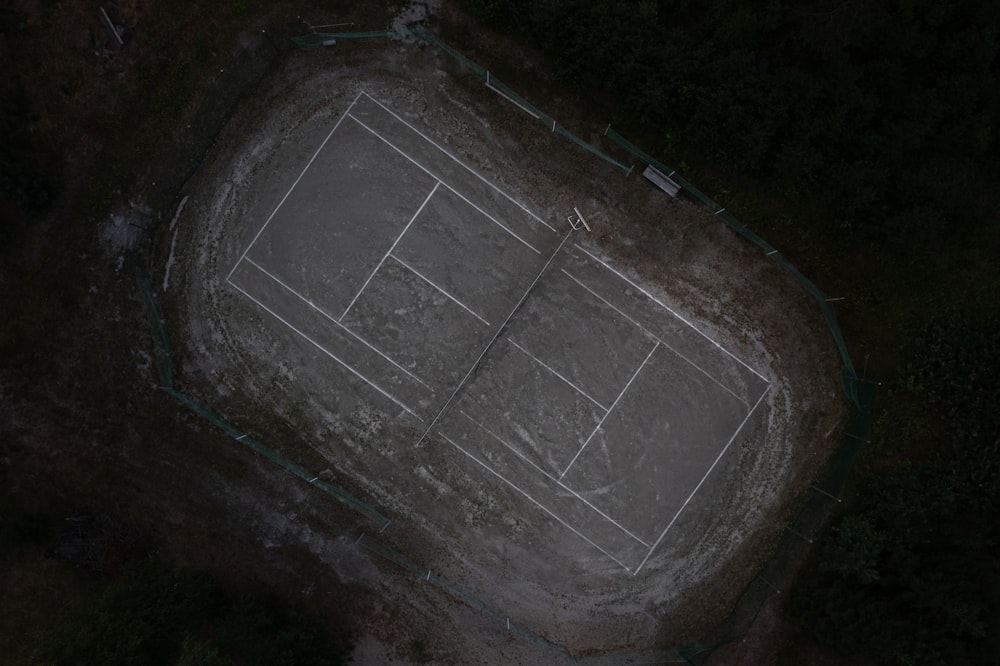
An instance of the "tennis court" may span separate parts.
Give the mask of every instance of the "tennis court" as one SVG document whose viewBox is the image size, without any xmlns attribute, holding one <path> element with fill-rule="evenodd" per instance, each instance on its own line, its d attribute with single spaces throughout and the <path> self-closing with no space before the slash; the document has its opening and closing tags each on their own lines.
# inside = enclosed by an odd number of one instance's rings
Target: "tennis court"
<svg viewBox="0 0 1000 666">
<path fill-rule="evenodd" d="M 361 92 L 341 116 L 272 213 L 254 235 L 227 277 L 228 284 L 268 316 L 271 322 L 326 359 L 361 392 L 413 423 L 414 447 L 430 460 L 451 457 L 473 464 L 460 467 L 506 485 L 522 503 L 497 509 L 509 513 L 542 512 L 588 547 L 634 575 L 642 569 L 762 401 L 770 386 L 763 375 L 708 337 L 596 250 L 582 229 L 574 230 L 566 219 L 542 219 L 370 96 Z"/>
</svg>

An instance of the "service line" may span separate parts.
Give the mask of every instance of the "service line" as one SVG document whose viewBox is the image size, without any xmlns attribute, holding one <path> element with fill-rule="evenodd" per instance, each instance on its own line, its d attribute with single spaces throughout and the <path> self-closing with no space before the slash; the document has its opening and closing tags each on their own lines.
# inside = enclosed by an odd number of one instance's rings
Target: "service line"
<svg viewBox="0 0 1000 666">
<path fill-rule="evenodd" d="M 608 410 L 580 448 L 569 464 L 559 477 L 559 482 L 563 478 L 579 457 L 582 452 L 588 445 L 595 434 L 599 431 L 607 417 L 614 409 L 620 400 L 660 345 L 658 340 L 638 368 L 635 371 Z"/>
<path fill-rule="evenodd" d="M 441 181 L 436 181 L 434 186 L 430 192 L 392 244 L 389 249 L 381 259 L 347 307 L 337 321 L 341 321 L 347 314 L 367 287 L 372 279 L 409 229 L 441 184 Z"/>
<path fill-rule="evenodd" d="M 723 384 L 710 373 L 690 359 L 665 342 L 657 335 L 649 330 L 639 322 L 631 317 L 595 291 L 564 269 L 561 269 L 563 273 L 581 287 L 639 329 L 649 337 L 658 342 L 686 362 L 721 388 L 741 402 L 744 406 L 749 407 L 748 402 L 734 392 L 728 387 Z"/>
</svg>

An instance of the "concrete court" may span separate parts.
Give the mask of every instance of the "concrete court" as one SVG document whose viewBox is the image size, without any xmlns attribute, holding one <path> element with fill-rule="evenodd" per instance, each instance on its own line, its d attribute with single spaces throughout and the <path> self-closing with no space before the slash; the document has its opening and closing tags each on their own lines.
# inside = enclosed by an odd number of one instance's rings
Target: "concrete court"
<svg viewBox="0 0 1000 666">
<path fill-rule="evenodd" d="M 566 220 L 543 220 L 428 140 L 372 98 L 362 93 L 344 114 L 229 274 L 229 283 L 283 325 L 337 363 L 387 406 L 413 420 L 425 456 L 458 456 L 472 460 L 485 477 L 502 480 L 524 499 L 523 506 L 503 507 L 506 512 L 543 512 L 632 574 L 643 565 L 769 389 L 765 378 L 696 330 L 589 247 L 584 231 L 571 232 Z"/>
</svg>

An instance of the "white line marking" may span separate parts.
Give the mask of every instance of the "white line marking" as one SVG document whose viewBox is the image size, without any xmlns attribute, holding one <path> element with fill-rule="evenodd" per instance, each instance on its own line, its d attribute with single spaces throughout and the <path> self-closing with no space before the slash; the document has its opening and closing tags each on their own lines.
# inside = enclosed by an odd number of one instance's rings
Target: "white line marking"
<svg viewBox="0 0 1000 666">
<path fill-rule="evenodd" d="M 771 388 L 770 383 L 761 394 L 757 401 L 740 424 L 696 486 L 687 498 L 653 545 L 645 557 L 640 563 L 633 574 L 637 574 L 661 542 L 683 511 L 700 488 L 736 438 Z"/>
<path fill-rule="evenodd" d="M 256 268 L 292 294 L 304 302 L 311 308 L 348 334 L 353 337 L 411 378 L 432 391 L 432 387 L 370 343 L 365 339 L 338 321 L 329 314 L 314 304 L 309 300 L 287 285 L 277 277 L 248 257 L 244 260 Z"/>
<path fill-rule="evenodd" d="M 564 269 L 562 269 L 562 272 L 581 287 L 638 328 L 651 338 L 655 340 L 689 364 L 749 408 L 749 403 L 723 384 L 711 374 L 707 371 L 665 342 L 658 336 L 649 330 L 639 322 L 631 317 Z"/>
<path fill-rule="evenodd" d="M 442 184 L 448 190 L 460 198 L 477 211 L 517 240 L 539 255 L 543 254 L 539 250 L 522 238 L 510 228 L 498 220 L 446 183 L 442 182 L 439 176 L 432 172 L 392 143 L 362 121 L 352 115 L 350 118 L 423 171 Z"/>
<path fill-rule="evenodd" d="M 509 449 L 528 464 L 537 470 L 537 471 L 553 481 L 558 480 L 554 476 L 544 469 L 528 458 L 498 435 L 481 423 L 473 418 L 463 410 L 459 409 L 459 413 L 475 425 Z"/>
<path fill-rule="evenodd" d="M 573 465 L 594 436 L 602 426 L 607 417 L 615 407 L 659 346 L 659 342 L 656 342 L 639 367 L 638 367 L 611 406 L 591 433 L 566 468 L 560 475 L 558 480 L 561 480 Z"/>
<path fill-rule="evenodd" d="M 633 573 L 631 569 L 566 522 L 553 512 L 540 503 L 523 490 L 461 447 L 444 434 L 439 432 L 438 434 L 447 442 L 492 474 L 508 485 L 557 521 L 630 573 Z"/>
<path fill-rule="evenodd" d="M 349 115 L 350 111 L 364 92 L 357 95 L 338 120 L 309 160 L 299 175 L 277 205 L 240 257 L 226 278 L 227 282 L 228 281 L 241 261 L 245 258 L 247 254 L 294 189 L 298 184 L 314 161 L 330 139 L 345 117 Z"/>
<path fill-rule="evenodd" d="M 578 499 L 635 540 L 648 548 L 650 545 L 609 516 L 578 493 L 561 482 L 557 480 L 557 484 L 562 488 L 574 495 Z"/>
<path fill-rule="evenodd" d="M 488 326 L 490 326 L 489 322 L 464 304 L 455 297 L 425 276 L 410 265 L 395 255 L 388 256 L 404 267 L 462 308 Z"/>
<path fill-rule="evenodd" d="M 475 361 L 470 367 L 444 404 L 416 442 L 415 446 L 419 446 L 442 415 L 450 405 L 458 393 L 481 362 L 489 350 L 494 344 L 518 310 L 528 297 L 531 291 L 548 268 L 572 233 L 571 229 L 563 238 L 559 245 L 533 280 L 507 317 L 498 328 Z"/>
<path fill-rule="evenodd" d="M 558 233 L 558 231 L 535 214 L 522 204 L 464 163 L 445 149 L 366 92 L 362 92 L 366 97 L 424 139 L 433 145 L 458 164 L 505 198 L 510 201 L 534 219 L 554 232 Z"/>
<path fill-rule="evenodd" d="M 630 531 L 579 494 L 564 484 L 551 474 L 532 461 L 494 432 L 468 415 L 465 411 L 460 409 L 459 413 L 499 442 L 524 461 L 550 480 L 555 482 L 559 486 L 572 494 L 578 499 L 609 522 L 633 539 L 649 549 L 650 545 Z"/>
<path fill-rule="evenodd" d="M 347 314 L 364 291 L 372 279 L 392 252 L 431 198 L 442 183 L 437 181 L 431 191 L 405 226 L 372 272 L 338 319 L 338 321 L 342 320 Z"/>
<path fill-rule="evenodd" d="M 270 309 L 238 285 L 227 279 L 228 283 L 248 298 L 288 327 L 325 354 L 331 358 L 405 411 L 419 420 L 424 422 L 416 413 L 388 392 L 377 385 L 363 375 L 358 371 L 292 325 Z"/>
<path fill-rule="evenodd" d="M 651 300 L 688 326 L 726 354 L 731 357 L 767 383 L 770 383 L 768 379 L 713 339 L 699 329 L 693 324 L 668 306 L 664 304 L 645 289 L 583 247 L 579 243 L 574 243 L 575 247 L 580 250 L 612 272 L 645 295 Z"/>
<path fill-rule="evenodd" d="M 561 380 L 602 410 L 607 413 L 608 409 L 599 402 L 551 367 L 536 357 L 510 337 L 507 341 L 523 353 Z"/>
</svg>

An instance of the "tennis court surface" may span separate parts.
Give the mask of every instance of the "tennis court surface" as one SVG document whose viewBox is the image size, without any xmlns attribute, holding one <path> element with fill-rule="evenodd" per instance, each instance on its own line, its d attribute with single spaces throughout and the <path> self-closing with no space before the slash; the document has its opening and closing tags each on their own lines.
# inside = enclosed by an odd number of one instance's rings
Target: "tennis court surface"
<svg viewBox="0 0 1000 666">
<path fill-rule="evenodd" d="M 633 575 L 640 571 L 767 394 L 769 381 L 664 304 L 654 293 L 609 261 L 565 219 L 542 219 L 364 92 L 354 100 L 313 155 L 303 159 L 304 169 L 229 272 L 228 283 L 279 327 L 335 365 L 344 377 L 386 411 L 413 422 L 414 446 L 427 457 L 453 456 L 472 463 L 472 472 L 510 487 L 522 504 L 498 508 L 505 513 L 540 512 Z"/>
</svg>

